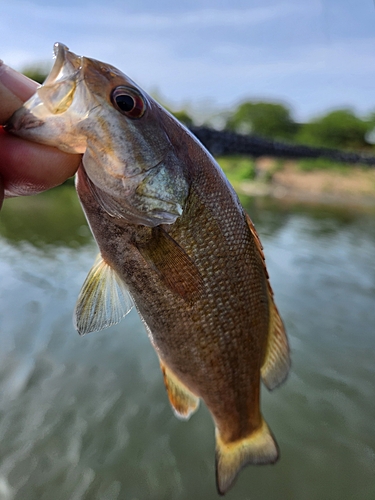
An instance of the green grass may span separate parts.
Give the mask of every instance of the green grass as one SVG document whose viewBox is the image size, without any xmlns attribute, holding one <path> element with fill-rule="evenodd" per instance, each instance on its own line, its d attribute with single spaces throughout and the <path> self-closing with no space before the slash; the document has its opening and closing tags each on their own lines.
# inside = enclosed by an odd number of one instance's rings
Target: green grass
<svg viewBox="0 0 375 500">
<path fill-rule="evenodd" d="M 299 160 L 297 163 L 299 170 L 307 172 L 317 170 L 327 170 L 339 172 L 343 174 L 347 174 L 353 170 L 352 166 L 344 163 L 336 162 L 327 159 L 321 158 L 315 159 L 309 159 Z"/>
</svg>

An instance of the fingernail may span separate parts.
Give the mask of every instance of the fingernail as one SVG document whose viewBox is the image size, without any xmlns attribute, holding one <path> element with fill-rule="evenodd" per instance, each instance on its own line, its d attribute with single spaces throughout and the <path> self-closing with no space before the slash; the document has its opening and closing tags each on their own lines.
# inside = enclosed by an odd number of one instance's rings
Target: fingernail
<svg viewBox="0 0 375 500">
<path fill-rule="evenodd" d="M 0 60 L 0 82 L 10 91 L 16 96 L 23 101 L 28 100 L 35 92 L 38 86 L 38 84 L 24 75 L 7 66 L 4 62 Z"/>
</svg>

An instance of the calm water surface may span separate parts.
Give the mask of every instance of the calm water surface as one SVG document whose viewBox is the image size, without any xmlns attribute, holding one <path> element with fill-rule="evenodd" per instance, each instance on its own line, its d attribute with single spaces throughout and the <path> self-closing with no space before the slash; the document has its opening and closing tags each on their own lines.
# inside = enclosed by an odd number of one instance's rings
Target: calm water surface
<svg viewBox="0 0 375 500">
<path fill-rule="evenodd" d="M 0 228 L 0 500 L 80 500 L 217 499 L 214 480 L 214 430 L 209 413 L 203 406 L 187 423 L 174 418 L 168 402 L 157 359 L 137 314 L 133 312 L 120 324 L 107 330 L 80 338 L 72 326 L 72 311 L 81 285 L 97 253 L 72 189 L 62 188 L 31 199 L 8 200 L 1 214 Z M 225 497 L 229 500 L 370 500 L 375 496 L 375 212 L 318 207 L 306 208 L 264 200 L 244 200 L 261 236 L 278 305 L 288 329 L 293 355 L 292 373 L 286 383 L 271 394 L 264 390 L 262 394 L 263 412 L 280 445 L 282 458 L 275 466 L 249 467 L 242 472 L 235 486 Z"/>
</svg>

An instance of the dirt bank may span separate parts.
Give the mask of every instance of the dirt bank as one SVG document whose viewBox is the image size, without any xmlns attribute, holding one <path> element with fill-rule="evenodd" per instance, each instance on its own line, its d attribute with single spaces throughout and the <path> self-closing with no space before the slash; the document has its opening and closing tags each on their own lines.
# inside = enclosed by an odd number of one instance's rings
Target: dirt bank
<svg viewBox="0 0 375 500">
<path fill-rule="evenodd" d="M 375 169 L 368 169 L 351 167 L 340 170 L 320 170 L 304 171 L 299 168 L 295 162 L 285 162 L 283 166 L 277 165 L 273 159 L 264 158 L 257 160 L 257 168 L 259 172 L 258 180 L 241 182 L 237 188 L 241 193 L 252 195 L 270 195 L 279 198 L 287 198 L 310 202 L 322 202 L 346 204 L 368 204 L 375 205 Z"/>
</svg>

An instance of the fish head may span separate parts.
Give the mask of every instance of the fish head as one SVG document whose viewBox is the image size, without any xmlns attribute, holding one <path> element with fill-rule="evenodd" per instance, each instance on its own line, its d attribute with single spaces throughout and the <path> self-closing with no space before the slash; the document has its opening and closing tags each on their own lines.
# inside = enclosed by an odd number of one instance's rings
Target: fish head
<svg viewBox="0 0 375 500">
<path fill-rule="evenodd" d="M 55 61 L 51 71 L 44 83 L 36 92 L 11 118 L 6 126 L 9 131 L 19 136 L 32 141 L 57 147 L 65 152 L 83 154 L 83 166 L 96 199 L 111 216 L 125 218 L 129 222 L 153 226 L 163 223 L 171 224 L 181 215 L 188 192 L 188 185 L 183 164 L 177 157 L 167 127 L 179 126 L 167 112 L 128 77 L 113 66 L 93 59 L 74 54 L 64 44 L 56 43 L 54 47 Z"/>
</svg>

